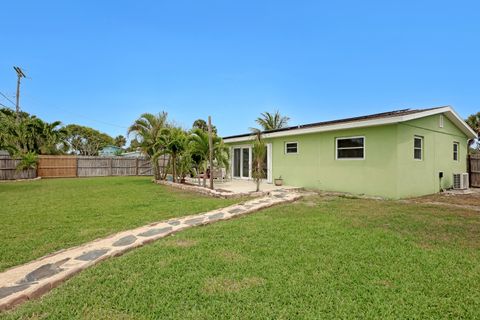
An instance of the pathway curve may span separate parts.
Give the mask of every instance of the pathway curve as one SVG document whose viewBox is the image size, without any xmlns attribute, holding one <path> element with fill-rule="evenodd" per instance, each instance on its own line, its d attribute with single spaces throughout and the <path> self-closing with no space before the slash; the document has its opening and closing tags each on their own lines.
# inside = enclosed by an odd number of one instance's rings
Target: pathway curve
<svg viewBox="0 0 480 320">
<path fill-rule="evenodd" d="M 115 234 L 106 238 L 100 239 L 75 247 L 57 252 L 20 266 L 9 269 L 0 274 L 0 310 L 6 310 L 27 300 L 39 297 L 82 270 L 110 257 L 118 256 L 131 249 L 136 248 L 184 229 L 200 225 L 209 224 L 221 220 L 225 220 L 257 211 L 274 205 L 298 200 L 302 196 L 299 192 L 292 190 L 276 190 L 269 193 L 269 195 L 242 203 L 200 214 L 177 218 L 148 225 Z"/>
</svg>

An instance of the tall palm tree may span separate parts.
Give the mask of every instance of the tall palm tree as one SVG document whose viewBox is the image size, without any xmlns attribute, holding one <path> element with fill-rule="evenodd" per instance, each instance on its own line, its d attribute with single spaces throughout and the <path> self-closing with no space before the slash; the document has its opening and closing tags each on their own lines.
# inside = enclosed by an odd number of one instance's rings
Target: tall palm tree
<svg viewBox="0 0 480 320">
<path fill-rule="evenodd" d="M 260 183 L 263 177 L 264 173 L 263 168 L 264 168 L 264 164 L 266 152 L 266 145 L 262 137 L 261 131 L 257 129 L 258 130 L 254 130 L 255 136 L 252 147 L 252 175 L 254 180 L 256 184 L 256 192 L 260 191 Z"/>
<path fill-rule="evenodd" d="M 172 170 L 173 182 L 176 182 L 177 174 L 176 166 L 178 156 L 188 149 L 188 139 L 186 134 L 181 128 L 175 127 L 171 127 L 169 128 L 164 128 L 161 135 L 159 137 L 157 143 L 163 148 L 165 153 L 169 154 L 171 157 Z"/>
<path fill-rule="evenodd" d="M 128 129 L 128 134 L 134 133 L 138 142 L 140 149 L 144 155 L 148 157 L 151 161 L 155 179 L 158 180 L 161 178 L 158 160 L 164 151 L 164 146 L 157 142 L 162 134 L 162 130 L 168 126 L 167 121 L 167 112 L 161 112 L 156 115 L 149 113 L 142 114 Z"/>
<path fill-rule="evenodd" d="M 480 112 L 478 112 L 475 114 L 470 115 L 466 120 L 466 123 L 478 134 L 476 135 L 480 135 Z M 469 146 L 472 147 L 475 143 L 475 139 L 471 139 L 470 141 L 469 139 Z"/>
<path fill-rule="evenodd" d="M 192 156 L 197 157 L 200 163 L 203 167 L 204 174 L 203 177 L 203 186 L 206 187 L 206 174 L 208 166 L 209 154 L 209 138 L 208 133 L 198 128 L 194 128 L 190 136 L 190 140 L 191 150 Z M 228 147 L 224 145 L 222 138 L 215 135 L 212 137 L 213 151 L 213 161 L 220 167 L 224 168 L 228 168 L 229 164 L 229 151 Z M 210 168 L 211 172 L 213 168 Z"/>
<path fill-rule="evenodd" d="M 276 113 L 265 112 L 261 113 L 261 116 L 256 119 L 257 124 L 261 126 L 262 127 L 264 131 L 273 130 L 283 128 L 288 126 L 288 122 L 290 119 L 289 117 L 281 115 L 278 110 L 274 112 Z"/>
</svg>

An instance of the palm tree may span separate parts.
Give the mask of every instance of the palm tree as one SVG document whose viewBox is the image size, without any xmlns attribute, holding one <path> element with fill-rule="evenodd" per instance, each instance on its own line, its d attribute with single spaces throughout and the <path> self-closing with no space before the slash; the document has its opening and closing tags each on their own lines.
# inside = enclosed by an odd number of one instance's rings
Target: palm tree
<svg viewBox="0 0 480 320">
<path fill-rule="evenodd" d="M 265 131 L 278 129 L 287 127 L 288 126 L 288 122 L 290 119 L 289 117 L 281 115 L 278 110 L 273 113 L 265 112 L 261 113 L 261 116 L 256 119 L 256 123 L 260 125 L 263 129 Z"/>
<path fill-rule="evenodd" d="M 173 182 L 176 182 L 177 174 L 176 166 L 178 156 L 182 154 L 188 147 L 188 141 L 186 133 L 180 128 L 176 127 L 172 127 L 168 128 L 164 128 L 161 135 L 159 137 L 157 143 L 163 148 L 165 153 L 170 154 L 171 158 Z"/>
<path fill-rule="evenodd" d="M 206 187 L 206 174 L 208 166 L 209 154 L 209 140 L 208 133 L 198 128 L 195 128 L 190 136 L 190 140 L 191 150 L 192 156 L 197 159 L 199 164 L 203 166 L 204 175 L 203 176 L 203 186 Z M 212 138 L 213 150 L 213 160 L 219 167 L 228 168 L 229 162 L 229 148 L 223 144 L 223 140 L 219 137 L 214 134 Z M 211 170 L 214 168 L 210 168 Z"/>
<path fill-rule="evenodd" d="M 163 130 L 168 126 L 167 121 L 167 112 L 161 112 L 157 115 L 146 113 L 142 114 L 128 129 L 128 134 L 134 133 L 136 138 L 139 143 L 140 150 L 149 158 L 152 164 L 155 179 L 158 180 L 161 178 L 159 169 L 158 160 L 164 151 L 164 146 L 158 143 L 158 142 Z"/>
<path fill-rule="evenodd" d="M 471 115 L 465 120 L 468 125 L 477 133 L 477 136 L 480 135 L 480 112 L 475 113 L 477 114 L 473 114 Z M 469 146 L 472 147 L 475 143 L 475 139 L 471 139 L 470 141 L 469 139 Z"/>
<path fill-rule="evenodd" d="M 61 121 L 55 121 L 51 123 L 40 121 L 39 125 L 41 126 L 40 131 L 41 129 L 41 135 L 40 140 L 41 138 L 40 153 L 43 154 L 58 154 L 64 149 L 63 144 L 64 139 L 66 135 L 66 128 L 57 128 L 61 125 Z"/>
<path fill-rule="evenodd" d="M 209 142 L 208 133 L 199 128 L 195 128 L 190 136 L 190 143 L 191 147 L 192 155 L 196 157 L 198 161 L 198 164 L 203 166 L 203 172 L 204 170 L 203 179 L 203 186 L 206 187 L 206 175 L 209 153 Z"/>
<path fill-rule="evenodd" d="M 252 147 L 252 175 L 254 180 L 256 184 L 256 192 L 260 191 L 260 182 L 263 177 L 264 173 L 263 171 L 266 152 L 266 145 L 261 135 L 261 131 L 257 129 L 258 130 L 254 130 L 255 136 Z"/>
</svg>

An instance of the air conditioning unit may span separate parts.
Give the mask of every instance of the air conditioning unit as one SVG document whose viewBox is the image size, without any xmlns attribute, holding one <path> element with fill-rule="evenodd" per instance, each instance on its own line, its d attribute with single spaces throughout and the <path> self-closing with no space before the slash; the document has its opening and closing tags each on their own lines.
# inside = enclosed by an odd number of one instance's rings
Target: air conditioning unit
<svg viewBox="0 0 480 320">
<path fill-rule="evenodd" d="M 453 174 L 453 188 L 461 190 L 468 189 L 469 185 L 469 177 L 468 173 L 460 173 L 456 174 Z"/>
</svg>

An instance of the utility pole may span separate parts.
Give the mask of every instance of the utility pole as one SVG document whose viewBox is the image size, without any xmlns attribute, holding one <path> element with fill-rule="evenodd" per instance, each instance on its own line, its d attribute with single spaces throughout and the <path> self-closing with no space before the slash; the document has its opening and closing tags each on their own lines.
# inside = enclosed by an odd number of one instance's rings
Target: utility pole
<svg viewBox="0 0 480 320">
<path fill-rule="evenodd" d="M 16 101 L 16 119 L 18 123 L 19 118 L 20 108 L 19 102 L 20 96 L 20 88 L 21 78 L 25 78 L 26 77 L 20 67 L 13 66 L 15 67 L 13 67 L 17 74 L 17 82 Z"/>
<path fill-rule="evenodd" d="M 209 146 L 209 154 L 210 174 L 210 189 L 214 190 L 213 179 L 213 140 L 212 133 L 211 116 L 209 116 L 208 119 L 208 126 Z"/>
</svg>

